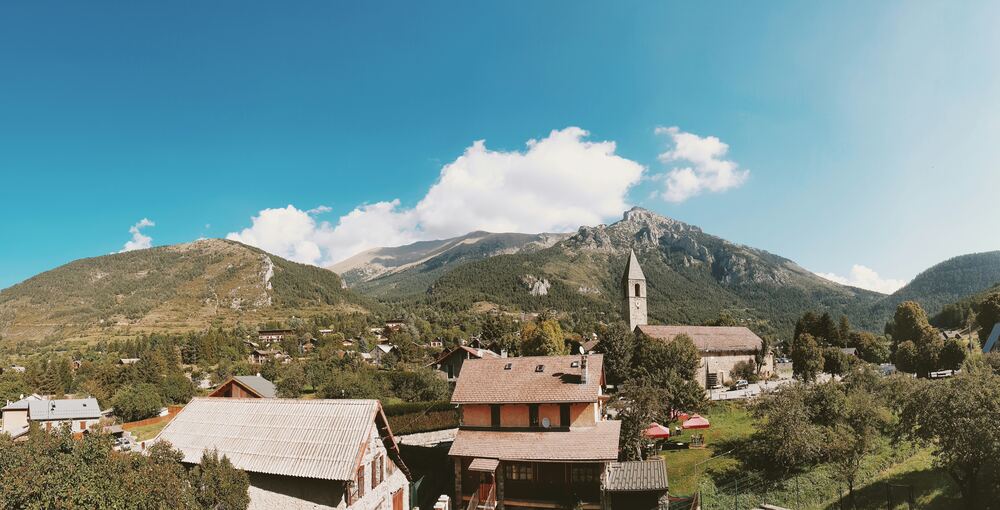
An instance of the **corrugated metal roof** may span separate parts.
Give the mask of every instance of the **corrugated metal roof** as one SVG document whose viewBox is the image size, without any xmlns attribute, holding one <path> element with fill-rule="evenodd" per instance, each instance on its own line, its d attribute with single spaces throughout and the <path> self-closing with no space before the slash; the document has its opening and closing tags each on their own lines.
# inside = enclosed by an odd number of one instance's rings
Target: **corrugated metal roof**
<svg viewBox="0 0 1000 510">
<path fill-rule="evenodd" d="M 752 352 L 762 347 L 762 340 L 747 327 L 697 326 L 642 325 L 637 327 L 644 335 L 657 340 L 671 341 L 679 335 L 686 335 L 691 339 L 698 350 L 702 352 Z"/>
<path fill-rule="evenodd" d="M 450 456 L 491 458 L 514 461 L 575 461 L 579 462 L 617 460 L 621 421 L 603 421 L 592 427 L 577 428 L 566 431 L 523 432 L 464 430 L 459 430 L 449 452 Z"/>
<path fill-rule="evenodd" d="M 34 401 L 39 401 L 43 400 L 40 396 L 33 394 L 19 400 L 15 402 L 10 403 L 1 409 L 0 410 L 6 411 L 7 410 L 27 410 L 29 407 L 29 402 Z"/>
<path fill-rule="evenodd" d="M 93 398 L 80 399 L 38 400 L 29 401 L 28 406 L 29 419 L 35 421 L 62 420 L 87 419 L 96 419 L 101 417 L 101 412 L 97 400 Z"/>
<path fill-rule="evenodd" d="M 603 381 L 603 354 L 587 355 L 588 377 L 587 383 L 581 383 L 581 367 L 582 359 L 581 355 L 561 356 L 543 356 L 471 359 L 465 361 L 452 396 L 452 403 L 551 403 L 596 402 L 599 398 Z"/>
<path fill-rule="evenodd" d="M 206 449 L 216 449 L 227 456 L 237 468 L 253 472 L 332 480 L 352 480 L 355 474 L 355 466 L 362 446 L 369 438 L 379 406 L 378 400 L 329 400 L 194 398 L 161 432 L 155 440 L 166 440 L 183 452 L 185 462 L 198 463 Z"/>
<path fill-rule="evenodd" d="M 272 382 L 261 376 L 235 376 L 234 379 L 255 392 L 264 398 L 273 398 L 277 397 L 275 385 Z"/>
<path fill-rule="evenodd" d="M 660 458 L 643 461 L 615 462 L 609 464 L 606 482 L 604 488 L 609 491 L 618 492 L 647 491 L 668 490 L 668 484 L 667 470 L 664 460 L 661 456 Z"/>
</svg>

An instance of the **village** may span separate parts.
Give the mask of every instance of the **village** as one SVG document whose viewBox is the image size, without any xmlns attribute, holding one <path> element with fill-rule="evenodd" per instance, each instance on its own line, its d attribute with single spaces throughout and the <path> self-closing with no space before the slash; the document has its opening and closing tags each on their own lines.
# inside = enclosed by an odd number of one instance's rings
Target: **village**
<svg viewBox="0 0 1000 510">
<path fill-rule="evenodd" d="M 894 365 L 864 362 L 856 346 L 832 348 L 843 368 L 825 371 L 792 344 L 789 358 L 775 356 L 775 348 L 744 325 L 649 325 L 647 281 L 634 251 L 629 254 L 621 280 L 621 312 L 628 322 L 624 332 L 634 338 L 633 357 L 623 359 L 617 333 L 587 338 L 558 337 L 552 354 L 509 353 L 504 343 L 471 336 L 447 348 L 440 339 L 428 341 L 425 350 L 439 353 L 421 369 L 433 374 L 447 398 L 440 402 L 407 401 L 388 404 L 347 389 L 301 396 L 305 382 L 287 372 L 323 346 L 338 362 L 359 364 L 374 372 L 404 371 L 404 356 L 391 339 L 409 326 L 400 318 L 366 330 L 364 337 L 349 338 L 329 328 L 319 328 L 316 336 L 291 329 L 260 329 L 252 339 L 241 340 L 247 369 L 256 372 L 221 379 L 184 373 L 192 389 L 188 400 L 129 416 L 127 400 L 115 396 L 116 409 L 79 390 L 73 398 L 31 393 L 2 407 L 2 432 L 15 442 L 40 441 L 40 435 L 69 433 L 78 441 L 90 436 L 110 437 L 117 452 L 147 456 L 159 444 L 174 448 L 182 464 L 197 467 L 211 451 L 247 475 L 246 508 L 491 510 L 524 508 L 631 509 L 701 508 L 710 501 L 698 491 L 697 475 L 682 452 L 690 451 L 709 462 L 700 452 L 713 452 L 713 413 L 732 414 L 732 401 L 743 407 L 788 388 L 814 384 L 819 388 L 869 370 L 878 377 L 896 376 Z M 136 370 L 148 363 L 140 356 L 116 360 L 120 371 Z M 982 346 L 984 354 L 996 348 L 1000 326 L 997 322 Z M 787 501 L 759 501 L 762 509 L 799 508 Z M 924 373 L 932 379 L 951 377 L 960 371 L 950 369 Z M 30 369 L 13 364 L 3 370 L 9 376 L 22 376 Z M 969 332 L 940 332 L 944 339 Z M 72 370 L 85 370 L 79 360 L 72 361 Z M 281 374 L 276 382 L 261 374 Z M 677 491 L 675 479 L 681 479 L 684 492 Z M 651 405 L 647 399 L 668 399 Z M 637 374 L 633 369 L 652 362 Z"/>
</svg>

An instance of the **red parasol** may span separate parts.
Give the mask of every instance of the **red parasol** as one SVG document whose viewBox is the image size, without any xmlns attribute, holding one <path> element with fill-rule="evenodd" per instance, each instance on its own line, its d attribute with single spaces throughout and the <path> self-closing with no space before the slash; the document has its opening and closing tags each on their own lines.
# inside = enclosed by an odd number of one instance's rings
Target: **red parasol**
<svg viewBox="0 0 1000 510">
<path fill-rule="evenodd" d="M 670 432 L 669 428 L 654 422 L 645 430 L 644 435 L 649 438 L 656 439 L 670 438 Z"/>
<path fill-rule="evenodd" d="M 684 429 L 706 429 L 710 427 L 710 423 L 707 419 L 697 414 L 695 414 L 681 424 Z"/>
</svg>

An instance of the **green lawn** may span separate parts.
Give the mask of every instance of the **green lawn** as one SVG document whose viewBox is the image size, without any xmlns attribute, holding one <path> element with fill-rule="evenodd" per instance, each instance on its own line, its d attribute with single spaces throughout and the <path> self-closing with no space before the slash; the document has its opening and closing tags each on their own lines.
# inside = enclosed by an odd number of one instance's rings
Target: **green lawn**
<svg viewBox="0 0 1000 510">
<path fill-rule="evenodd" d="M 707 448 L 666 451 L 661 454 L 667 462 L 671 496 L 687 496 L 701 490 L 704 508 L 752 508 L 759 503 L 769 503 L 799 509 L 838 510 L 846 488 L 830 465 L 821 465 L 809 471 L 780 480 L 766 479 L 755 466 L 743 466 L 736 453 L 726 453 L 754 432 L 754 420 L 740 403 L 716 403 L 704 414 L 713 425 L 706 433 Z M 916 507 L 935 510 L 960 507 L 956 490 L 949 477 L 932 465 L 932 456 L 929 449 L 893 445 L 886 441 L 864 464 L 856 492 L 858 508 L 887 508 L 886 482 L 899 487 L 894 489 L 894 503 L 903 508 L 911 485 Z M 690 435 L 686 432 L 674 441 L 688 442 Z"/>
<path fill-rule="evenodd" d="M 170 421 L 164 421 L 159 423 L 137 427 L 130 430 L 131 434 L 135 437 L 137 441 L 145 441 L 154 438 Z"/>
</svg>

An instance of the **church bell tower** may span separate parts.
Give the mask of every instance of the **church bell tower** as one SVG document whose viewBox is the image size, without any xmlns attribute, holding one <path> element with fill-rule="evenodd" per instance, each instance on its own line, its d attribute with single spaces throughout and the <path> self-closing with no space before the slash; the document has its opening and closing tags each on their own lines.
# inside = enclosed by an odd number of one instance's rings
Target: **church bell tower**
<svg viewBox="0 0 1000 510">
<path fill-rule="evenodd" d="M 622 280 L 624 307 L 623 318 L 627 318 L 630 330 L 634 330 L 638 326 L 647 324 L 647 289 L 646 280 L 633 249 L 631 250 Z"/>
</svg>

